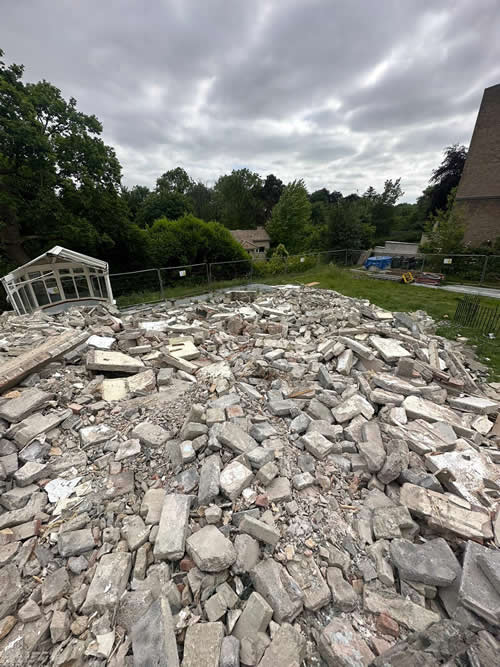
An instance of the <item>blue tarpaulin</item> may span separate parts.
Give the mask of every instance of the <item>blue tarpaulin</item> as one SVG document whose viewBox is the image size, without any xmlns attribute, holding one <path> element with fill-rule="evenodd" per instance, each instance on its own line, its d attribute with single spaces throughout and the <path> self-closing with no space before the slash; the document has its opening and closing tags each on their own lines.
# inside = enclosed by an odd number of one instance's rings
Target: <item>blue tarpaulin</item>
<svg viewBox="0 0 500 667">
<path fill-rule="evenodd" d="M 372 256 L 365 261 L 365 267 L 368 268 L 372 266 L 382 270 L 390 268 L 391 266 L 392 256 Z"/>
</svg>

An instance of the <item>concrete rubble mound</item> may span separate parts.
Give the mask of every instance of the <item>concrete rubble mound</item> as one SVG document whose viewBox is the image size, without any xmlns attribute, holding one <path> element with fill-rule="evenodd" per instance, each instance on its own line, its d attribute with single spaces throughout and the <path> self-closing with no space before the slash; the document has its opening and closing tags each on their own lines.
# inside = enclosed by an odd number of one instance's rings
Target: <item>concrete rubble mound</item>
<svg viewBox="0 0 500 667">
<path fill-rule="evenodd" d="M 434 334 L 434 321 L 424 313 L 393 313 L 333 291 L 287 286 L 261 293 L 244 291 L 120 311 L 112 306 L 76 307 L 62 314 L 0 315 L 0 665 L 216 667 L 348 667 L 477 666 L 500 664 L 500 385 L 487 382 L 487 370 L 461 341 L 450 341 Z"/>
</svg>

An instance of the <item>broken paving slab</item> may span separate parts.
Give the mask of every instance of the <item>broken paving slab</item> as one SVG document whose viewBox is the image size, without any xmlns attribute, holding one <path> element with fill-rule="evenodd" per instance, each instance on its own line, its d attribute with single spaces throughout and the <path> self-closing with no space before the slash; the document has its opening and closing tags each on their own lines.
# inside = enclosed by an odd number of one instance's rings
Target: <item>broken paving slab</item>
<svg viewBox="0 0 500 667">
<path fill-rule="evenodd" d="M 178 494 L 169 494 L 164 497 L 159 525 L 154 547 L 154 557 L 161 560 L 179 560 L 184 556 L 189 519 L 189 514 L 192 497 L 190 496 Z"/>
<path fill-rule="evenodd" d="M 169 432 L 164 429 L 160 426 L 149 422 L 141 422 L 134 427 L 130 434 L 131 438 L 139 439 L 141 443 L 153 448 L 160 447 L 166 443 L 170 436 Z"/>
<path fill-rule="evenodd" d="M 464 396 L 462 397 L 449 397 L 448 402 L 453 408 L 467 412 L 472 412 L 481 415 L 487 415 L 495 413 L 500 410 L 500 403 L 484 397 L 470 396 Z"/>
<path fill-rule="evenodd" d="M 463 571 L 459 593 L 459 599 L 465 606 L 479 616 L 495 626 L 500 626 L 500 594 L 493 585 L 483 570 L 479 558 L 481 556 L 487 556 L 490 549 L 472 541 L 469 541 L 466 546 L 463 564 Z"/>
<path fill-rule="evenodd" d="M 107 611 L 114 612 L 122 595 L 126 589 L 132 564 L 132 557 L 130 553 L 122 552 L 117 552 L 103 555 L 99 561 L 93 577 L 88 589 L 86 597 L 81 610 L 85 614 L 89 614 L 95 611 L 102 613 Z"/>
<path fill-rule="evenodd" d="M 143 362 L 136 358 L 119 351 L 111 351 L 97 350 L 93 349 L 87 353 L 86 364 L 86 368 L 89 370 L 104 372 L 138 373 L 144 370 L 145 366 Z"/>
<path fill-rule="evenodd" d="M 158 667 L 179 667 L 179 662 L 175 632 L 175 626 L 168 598 L 161 596 L 153 602 L 147 611 L 138 617 L 131 630 L 132 647 L 135 667 L 143 667 L 147 665 Z"/>
<path fill-rule="evenodd" d="M 303 595 L 303 603 L 305 608 L 312 611 L 316 611 L 328 604 L 331 599 L 330 588 L 324 579 L 318 566 L 313 557 L 304 557 L 299 561 L 289 561 L 286 566 L 289 573 L 302 591 Z"/>
<path fill-rule="evenodd" d="M 392 540 L 390 547 L 390 551 L 393 564 L 397 567 L 401 579 L 417 582 L 429 585 L 446 587 L 452 584 L 457 577 L 456 558 L 446 541 L 442 538 L 437 538 L 419 546 L 406 540 Z"/>
<path fill-rule="evenodd" d="M 417 516 L 426 519 L 429 525 L 434 528 L 453 532 L 467 539 L 493 539 L 491 520 L 487 513 L 467 509 L 456 504 L 447 496 L 406 482 L 401 488 L 400 497 L 401 503 Z"/>
<path fill-rule="evenodd" d="M 71 415 L 71 410 L 63 410 L 63 411 L 51 413 L 45 415 L 35 414 L 30 415 L 17 425 L 19 427 L 15 430 L 14 439 L 17 444 L 23 447 L 29 444 L 32 440 L 58 426 L 68 417 Z"/>
<path fill-rule="evenodd" d="M 495 589 L 498 594 L 500 594 L 500 550 L 489 549 L 477 556 L 477 561 L 481 569 Z"/>
<path fill-rule="evenodd" d="M 407 396 L 404 400 L 402 405 L 406 412 L 408 417 L 412 419 L 422 419 L 431 422 L 443 422 L 448 423 L 461 434 L 460 428 L 465 427 L 459 415 L 449 408 L 432 402 L 418 396 Z"/>
<path fill-rule="evenodd" d="M 54 394 L 48 393 L 35 388 L 30 388 L 23 391 L 19 397 L 9 399 L 0 405 L 0 418 L 12 423 L 17 423 L 23 420 L 34 412 L 42 409 L 54 398 Z"/>
<path fill-rule="evenodd" d="M 220 426 L 217 432 L 217 438 L 225 447 L 238 454 L 246 453 L 257 447 L 258 443 L 256 440 L 246 433 L 237 425 L 229 422 L 223 422 Z"/>
<path fill-rule="evenodd" d="M 221 648 L 224 635 L 224 625 L 220 622 L 197 623 L 188 627 L 186 633 L 184 644 L 184 655 L 182 663 L 182 667 L 219 667 Z"/>
<path fill-rule="evenodd" d="M 287 623 L 283 623 L 272 637 L 272 642 L 266 650 L 259 664 L 259 667 L 299 667 L 305 658 L 305 653 L 306 645 L 305 638 L 291 625 Z"/>
<path fill-rule="evenodd" d="M 397 362 L 401 358 L 414 356 L 407 350 L 396 341 L 392 339 L 379 336 L 370 336 L 369 341 L 387 363 Z"/>
<path fill-rule="evenodd" d="M 395 593 L 388 590 L 374 590 L 365 585 L 363 602 L 364 608 L 374 614 L 386 614 L 410 630 L 421 631 L 440 620 L 439 614 L 429 610 Z"/>
</svg>

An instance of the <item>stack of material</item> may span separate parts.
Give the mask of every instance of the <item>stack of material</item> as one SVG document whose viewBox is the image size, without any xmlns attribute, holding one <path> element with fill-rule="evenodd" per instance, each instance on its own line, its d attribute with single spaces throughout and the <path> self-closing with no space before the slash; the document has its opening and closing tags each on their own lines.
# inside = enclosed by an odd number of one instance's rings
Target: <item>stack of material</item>
<svg viewBox="0 0 500 667">
<path fill-rule="evenodd" d="M 241 302 L 225 295 L 199 304 L 164 305 L 123 315 L 103 307 L 74 309 L 62 315 L 1 316 L 0 353 L 9 364 L 19 356 L 20 382 L 0 397 L 0 664 L 214 666 L 384 665 L 497 664 L 500 623 L 500 429 L 498 385 L 486 383 L 485 370 L 462 345 L 432 335 L 432 322 L 426 314 L 391 313 L 331 291 L 304 288 L 277 290 L 264 296 L 246 293 Z M 63 335 L 74 340 L 74 349 L 59 347 L 26 376 L 26 360 L 43 341 Z"/>
</svg>

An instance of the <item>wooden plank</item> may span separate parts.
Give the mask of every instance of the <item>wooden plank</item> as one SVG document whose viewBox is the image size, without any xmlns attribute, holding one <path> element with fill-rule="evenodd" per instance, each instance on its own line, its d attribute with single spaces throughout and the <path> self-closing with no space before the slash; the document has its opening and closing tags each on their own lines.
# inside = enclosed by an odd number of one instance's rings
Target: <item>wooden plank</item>
<svg viewBox="0 0 500 667">
<path fill-rule="evenodd" d="M 52 336 L 44 343 L 10 360 L 3 364 L 0 370 L 0 393 L 16 385 L 23 379 L 30 374 L 37 371 L 45 365 L 70 351 L 87 340 L 89 336 L 88 332 L 78 332 L 78 330 L 69 330 L 57 336 Z"/>
</svg>

